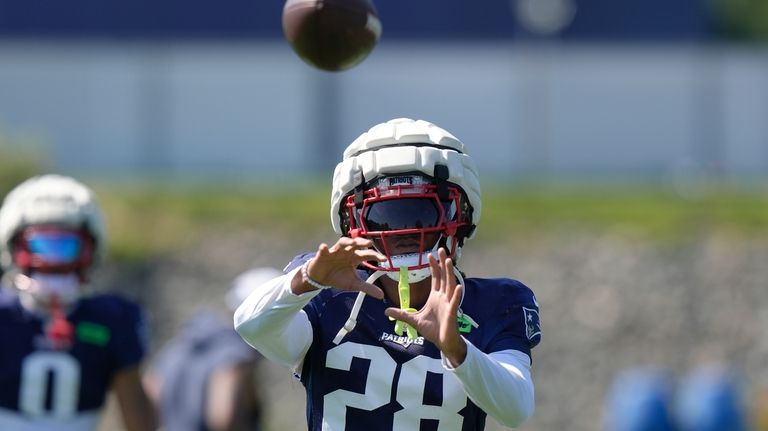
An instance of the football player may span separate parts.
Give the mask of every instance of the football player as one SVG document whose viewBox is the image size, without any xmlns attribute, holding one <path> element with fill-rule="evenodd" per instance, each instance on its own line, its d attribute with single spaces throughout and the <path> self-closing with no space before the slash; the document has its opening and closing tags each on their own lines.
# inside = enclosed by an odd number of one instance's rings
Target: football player
<svg viewBox="0 0 768 431">
<path fill-rule="evenodd" d="M 608 431 L 680 431 L 675 416 L 673 405 L 675 392 L 673 375 L 664 369 L 648 366 L 624 369 L 620 371 L 614 379 L 605 399 L 603 421 L 603 430 Z"/>
<path fill-rule="evenodd" d="M 459 140 L 443 129 L 426 121 L 400 118 L 373 127 L 349 145 L 334 172 L 330 212 L 333 226 L 340 238 L 332 245 L 320 244 L 316 252 L 299 255 L 285 269 L 285 274 L 262 285 L 244 301 L 235 314 L 235 327 L 244 339 L 268 358 L 293 369 L 306 388 L 308 429 L 313 430 L 483 430 L 487 414 L 503 425 L 517 427 L 533 414 L 534 388 L 531 376 L 531 349 L 540 342 L 539 307 L 531 290 L 519 281 L 507 278 L 469 278 L 456 268 L 465 241 L 473 236 L 481 211 L 480 188 L 475 165 Z"/>
<path fill-rule="evenodd" d="M 226 294 L 226 303 L 230 310 L 230 315 L 226 320 L 213 310 L 203 309 L 196 312 L 183 326 L 180 332 L 170 339 L 156 355 L 143 379 L 145 389 L 157 408 L 163 431 L 185 431 L 196 430 L 219 431 L 258 431 L 262 427 L 263 413 L 261 383 L 256 369 L 261 358 L 257 352 L 245 343 L 232 328 L 231 315 L 253 288 L 265 281 L 281 274 L 280 270 L 268 267 L 249 269 L 235 278 L 233 286 Z"/>
<path fill-rule="evenodd" d="M 17 186 L 6 196 L 0 209 L 0 257 L 8 286 L 0 290 L 0 338 L 4 342 L 0 354 L 0 429 L 19 431 L 80 431 L 97 429 L 107 393 L 114 390 L 127 431 L 155 430 L 155 414 L 141 386 L 139 366 L 145 351 L 146 331 L 141 309 L 134 303 L 113 294 L 86 294 L 85 285 L 105 250 L 105 231 L 102 214 L 90 189 L 70 177 L 45 175 L 31 178 Z"/>
</svg>

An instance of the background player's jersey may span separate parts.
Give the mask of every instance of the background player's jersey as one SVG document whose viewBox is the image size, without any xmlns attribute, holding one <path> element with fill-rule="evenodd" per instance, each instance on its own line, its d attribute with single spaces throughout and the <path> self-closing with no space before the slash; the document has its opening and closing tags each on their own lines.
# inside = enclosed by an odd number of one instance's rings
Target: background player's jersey
<svg viewBox="0 0 768 431">
<path fill-rule="evenodd" d="M 186 323 L 182 329 L 158 354 L 152 365 L 152 373 L 162 379 L 162 386 L 159 405 L 162 424 L 165 431 L 199 431 L 208 430 L 205 420 L 205 411 L 210 377 L 216 370 L 242 363 L 251 363 L 260 357 L 257 351 L 248 346 L 232 327 L 231 321 L 225 321 L 211 311 L 199 311 Z M 251 431 L 258 431 L 255 423 Z"/>
<path fill-rule="evenodd" d="M 443 368 L 438 349 L 422 337 L 412 340 L 394 333 L 394 322 L 385 317 L 384 310 L 394 304 L 366 296 L 354 329 L 337 345 L 332 341 L 348 317 L 357 292 L 330 289 L 321 292 L 304 309 L 313 327 L 313 342 L 304 361 L 301 378 L 307 393 L 307 413 L 310 430 L 320 430 L 324 421 L 333 429 L 396 430 L 480 430 L 484 428 L 486 414 L 469 400 L 456 377 Z M 467 278 L 461 310 L 480 325 L 461 334 L 482 352 L 489 353 L 510 349 L 530 354 L 531 349 L 539 343 L 541 337 L 537 303 L 531 290 L 517 280 Z M 299 264 L 295 261 L 286 270 Z"/>
<path fill-rule="evenodd" d="M 75 333 L 72 345 L 68 349 L 54 350 L 44 334 L 45 322 L 22 307 L 17 296 L 0 288 L 0 339 L 3 345 L 0 349 L 0 430 L 79 430 L 94 429 L 98 421 L 98 412 L 103 405 L 113 377 L 119 370 L 138 365 L 144 355 L 146 335 L 141 310 L 133 303 L 114 295 L 99 295 L 82 298 L 67 317 L 74 327 Z"/>
</svg>

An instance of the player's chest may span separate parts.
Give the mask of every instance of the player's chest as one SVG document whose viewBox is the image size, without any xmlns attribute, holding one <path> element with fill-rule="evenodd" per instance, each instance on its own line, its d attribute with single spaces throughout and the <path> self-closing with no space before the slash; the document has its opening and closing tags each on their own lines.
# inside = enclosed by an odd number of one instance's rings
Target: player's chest
<svg viewBox="0 0 768 431">
<path fill-rule="evenodd" d="M 87 334 L 90 323 L 82 322 L 74 324 L 72 337 L 66 345 L 57 347 L 53 341 L 46 335 L 44 324 L 38 321 L 8 323 L 0 326 L 0 338 L 5 346 L 0 351 L 0 378 L 3 382 L 37 378 L 43 379 L 55 375 L 65 379 L 81 380 L 91 378 L 97 379 L 109 372 L 112 361 L 107 349 L 107 342 Z"/>
<path fill-rule="evenodd" d="M 421 355 L 406 356 L 392 355 L 392 351 L 383 345 L 364 344 L 353 341 L 346 341 L 329 349 L 326 353 L 324 363 L 313 377 L 313 398 L 317 408 L 322 408 L 322 421 L 328 429 L 377 429 L 393 430 L 420 429 L 425 420 L 434 422 L 442 430 L 461 430 L 465 421 L 464 412 L 468 404 L 468 399 L 456 377 L 442 366 L 440 359 Z"/>
<path fill-rule="evenodd" d="M 459 412 L 464 410 L 469 401 L 457 378 L 443 367 L 438 349 L 420 336 L 412 340 L 395 332 L 395 324 L 383 315 L 383 309 L 362 311 L 354 330 L 347 334 L 338 345 L 332 342 L 338 327 L 331 325 L 321 331 L 323 339 L 323 354 L 317 355 L 312 374 L 312 388 L 317 409 L 322 405 L 323 422 L 333 429 L 363 429 L 354 427 L 354 423 L 367 424 L 365 429 L 380 429 L 369 425 L 374 423 L 380 425 L 382 429 L 419 429 L 423 419 L 440 422 L 440 429 L 460 429 L 465 419 Z"/>
</svg>

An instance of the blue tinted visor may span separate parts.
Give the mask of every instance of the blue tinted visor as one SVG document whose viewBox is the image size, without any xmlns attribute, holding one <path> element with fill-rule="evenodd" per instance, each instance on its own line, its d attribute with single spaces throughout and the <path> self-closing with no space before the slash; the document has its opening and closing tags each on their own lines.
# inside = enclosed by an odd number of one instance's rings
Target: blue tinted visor
<svg viewBox="0 0 768 431">
<path fill-rule="evenodd" d="M 29 251 L 38 258 L 48 264 L 67 264 L 75 262 L 79 256 L 82 248 L 82 239 L 80 235 L 72 232 L 35 232 L 26 236 L 25 240 Z"/>
</svg>

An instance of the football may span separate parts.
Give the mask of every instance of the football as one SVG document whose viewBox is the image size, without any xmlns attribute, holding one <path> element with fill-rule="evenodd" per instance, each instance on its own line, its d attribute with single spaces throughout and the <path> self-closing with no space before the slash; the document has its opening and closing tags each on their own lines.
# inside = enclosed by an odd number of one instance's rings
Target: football
<svg viewBox="0 0 768 431">
<path fill-rule="evenodd" d="M 376 45 L 381 34 L 382 27 L 375 7 L 370 0 L 287 0 L 283 9 L 282 24 L 285 37 L 299 57 L 312 66 L 327 71 L 341 71 L 351 68 L 364 60 Z"/>
</svg>

